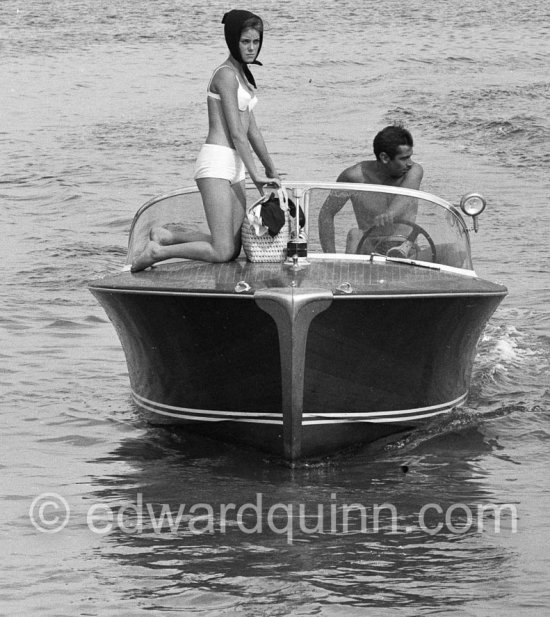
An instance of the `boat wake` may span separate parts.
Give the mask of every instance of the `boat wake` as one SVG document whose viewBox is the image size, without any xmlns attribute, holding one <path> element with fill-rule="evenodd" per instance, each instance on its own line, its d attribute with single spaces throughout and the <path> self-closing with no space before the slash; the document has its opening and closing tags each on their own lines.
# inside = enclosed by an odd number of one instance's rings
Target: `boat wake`
<svg viewBox="0 0 550 617">
<path fill-rule="evenodd" d="M 500 324 L 491 322 L 487 325 L 484 335 L 480 341 L 476 361 L 473 372 L 469 404 L 477 408 L 490 407 L 505 408 L 513 404 L 534 407 L 541 404 L 540 392 L 545 390 L 544 382 L 550 368 L 550 356 L 547 345 L 531 333 L 519 329 L 512 325 Z"/>
</svg>

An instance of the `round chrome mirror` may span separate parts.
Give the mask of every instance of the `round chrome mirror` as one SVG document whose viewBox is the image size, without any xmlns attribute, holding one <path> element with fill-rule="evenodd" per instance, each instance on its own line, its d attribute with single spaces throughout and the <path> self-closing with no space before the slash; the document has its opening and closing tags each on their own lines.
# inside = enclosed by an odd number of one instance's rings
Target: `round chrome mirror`
<svg viewBox="0 0 550 617">
<path fill-rule="evenodd" d="M 467 215 L 475 217 L 480 215 L 486 207 L 486 200 L 482 195 L 478 193 L 473 192 L 465 195 L 461 198 L 460 205 L 461 210 Z"/>
</svg>

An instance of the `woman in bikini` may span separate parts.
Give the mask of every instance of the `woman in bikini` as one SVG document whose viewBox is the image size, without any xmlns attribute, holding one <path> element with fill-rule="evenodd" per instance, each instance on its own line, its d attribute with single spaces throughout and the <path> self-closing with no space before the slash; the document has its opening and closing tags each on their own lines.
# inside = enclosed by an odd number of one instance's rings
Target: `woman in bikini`
<svg viewBox="0 0 550 617">
<path fill-rule="evenodd" d="M 202 197 L 210 234 L 193 231 L 172 231 L 165 228 L 152 228 L 146 249 L 133 261 L 132 272 L 141 271 L 159 261 L 178 257 L 214 262 L 225 262 L 236 258 L 241 250 L 240 231 L 246 208 L 245 169 L 261 194 L 265 185 L 281 186 L 279 177 L 254 117 L 253 109 L 257 101 L 253 88 L 257 86 L 247 65 L 260 63 L 257 59 L 263 40 L 263 21 L 257 16 L 245 10 L 232 10 L 225 14 L 223 20 L 225 37 L 230 53 L 227 59 L 214 71 L 207 89 L 209 133 L 197 159 L 194 176 Z M 264 175 L 257 170 L 252 149 L 266 170 Z"/>
</svg>

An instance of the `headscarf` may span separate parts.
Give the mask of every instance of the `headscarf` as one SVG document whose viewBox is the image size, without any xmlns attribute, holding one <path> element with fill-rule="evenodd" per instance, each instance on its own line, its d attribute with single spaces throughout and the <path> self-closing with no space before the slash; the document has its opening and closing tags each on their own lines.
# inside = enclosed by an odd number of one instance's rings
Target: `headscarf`
<svg viewBox="0 0 550 617">
<path fill-rule="evenodd" d="M 247 65 L 242 59 L 239 48 L 240 37 L 243 29 L 243 25 L 248 19 L 255 18 L 262 21 L 257 15 L 245 10 L 232 10 L 224 14 L 222 21 L 224 28 L 225 39 L 231 55 L 236 60 L 242 65 L 244 74 L 249 82 L 256 88 L 256 84 L 254 78 Z M 260 52 L 263 41 L 263 32 L 260 32 L 260 43 L 258 53 Z M 255 59 L 252 64 L 262 65 L 263 64 Z"/>
</svg>

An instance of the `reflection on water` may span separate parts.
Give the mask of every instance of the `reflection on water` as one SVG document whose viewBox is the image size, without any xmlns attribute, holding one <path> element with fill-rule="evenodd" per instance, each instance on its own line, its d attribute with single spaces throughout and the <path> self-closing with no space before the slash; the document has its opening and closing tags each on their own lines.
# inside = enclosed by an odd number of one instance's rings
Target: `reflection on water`
<svg viewBox="0 0 550 617">
<path fill-rule="evenodd" d="M 137 569 L 148 582 L 145 588 L 125 590 L 135 599 L 152 593 L 187 598 L 187 607 L 205 611 L 201 591 L 206 582 L 211 593 L 221 594 L 231 606 L 267 608 L 278 603 L 290 607 L 305 596 L 319 608 L 337 603 L 358 607 L 371 605 L 375 596 L 377 608 L 461 605 L 474 594 L 472 587 L 492 589 L 514 557 L 506 548 L 493 545 L 494 527 L 490 512 L 483 517 L 483 532 L 474 525 L 468 531 L 467 506 L 477 515 L 478 507 L 496 499 L 484 482 L 487 475 L 476 462 L 499 448 L 477 429 L 479 421 L 465 411 L 455 417 L 419 435 L 409 435 L 400 442 L 374 446 L 325 463 L 290 469 L 256 453 L 162 429 L 151 429 L 138 439 L 124 439 L 110 457 L 130 464 L 133 471 L 118 478 L 97 478 L 91 498 L 94 503 L 107 503 L 115 514 L 97 524 L 114 525 L 102 553 L 110 568 Z M 452 518 L 452 531 L 444 527 L 433 535 L 451 505 L 461 503 Z M 426 504 L 437 504 L 425 516 L 426 531 L 418 527 L 419 513 Z M 512 518 L 509 510 L 502 518 L 502 528 L 511 535 Z M 445 597 L 433 595 L 434 584 L 447 590 Z M 481 565 L 472 575 L 471 560 Z M 164 521 L 163 532 L 157 533 L 159 522 Z M 374 519 L 374 509 L 385 504 L 378 514 Z"/>
</svg>

